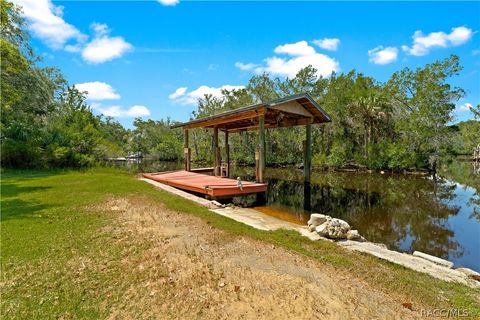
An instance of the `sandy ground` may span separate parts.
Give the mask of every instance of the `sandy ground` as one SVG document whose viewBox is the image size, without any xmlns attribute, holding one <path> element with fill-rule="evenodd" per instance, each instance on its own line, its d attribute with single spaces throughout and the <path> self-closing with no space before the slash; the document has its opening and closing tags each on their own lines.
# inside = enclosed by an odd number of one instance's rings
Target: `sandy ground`
<svg viewBox="0 0 480 320">
<path fill-rule="evenodd" d="M 128 238 L 131 246 L 140 246 L 143 242 L 141 258 L 131 261 L 126 254 L 124 261 L 133 274 L 138 274 L 138 281 L 126 290 L 124 298 L 119 300 L 113 309 L 110 319 L 136 318 L 185 319 L 397 319 L 415 319 L 417 314 L 402 306 L 402 301 L 395 301 L 384 293 L 357 279 L 310 259 L 274 246 L 244 237 L 235 237 L 213 228 L 198 218 L 170 211 L 164 208 L 145 204 L 139 199 L 113 199 L 102 205 L 104 210 L 114 213 L 118 220 L 106 229 L 120 241 Z"/>
</svg>

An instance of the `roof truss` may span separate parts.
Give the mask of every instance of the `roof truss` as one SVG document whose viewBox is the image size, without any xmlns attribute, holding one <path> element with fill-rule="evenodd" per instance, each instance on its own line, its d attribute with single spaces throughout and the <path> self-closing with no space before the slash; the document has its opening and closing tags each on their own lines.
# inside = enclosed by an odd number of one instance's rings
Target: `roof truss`
<svg viewBox="0 0 480 320">
<path fill-rule="evenodd" d="M 265 119 L 265 128 L 289 127 L 311 123 L 316 123 L 329 122 L 330 118 L 326 112 L 307 94 L 301 94 L 276 100 L 271 102 L 254 105 L 229 111 L 213 116 L 201 119 L 197 119 L 189 122 L 174 126 L 175 127 L 181 127 L 185 129 L 218 127 L 222 131 L 234 132 L 254 130 L 258 127 L 258 117 L 263 115 Z"/>
</svg>

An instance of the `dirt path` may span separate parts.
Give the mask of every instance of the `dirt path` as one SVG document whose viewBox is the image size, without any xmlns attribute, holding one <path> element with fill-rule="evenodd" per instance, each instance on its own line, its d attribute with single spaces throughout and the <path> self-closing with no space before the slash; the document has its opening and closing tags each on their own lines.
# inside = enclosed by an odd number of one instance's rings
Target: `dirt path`
<svg viewBox="0 0 480 320">
<path fill-rule="evenodd" d="M 126 264 L 133 274 L 137 273 L 141 283 L 127 289 L 124 297 L 114 308 L 111 318 L 162 318 L 241 319 L 407 319 L 416 318 L 416 314 L 402 306 L 401 301 L 394 301 L 391 297 L 348 275 L 299 255 L 271 245 L 242 237 L 235 237 L 213 228 L 198 218 L 170 211 L 162 207 L 147 205 L 140 199 L 115 199 L 105 204 L 103 209 L 116 213 L 118 224 L 107 229 L 118 239 L 133 239 L 135 245 L 144 247 L 142 258 L 135 261 L 124 258 Z"/>
</svg>

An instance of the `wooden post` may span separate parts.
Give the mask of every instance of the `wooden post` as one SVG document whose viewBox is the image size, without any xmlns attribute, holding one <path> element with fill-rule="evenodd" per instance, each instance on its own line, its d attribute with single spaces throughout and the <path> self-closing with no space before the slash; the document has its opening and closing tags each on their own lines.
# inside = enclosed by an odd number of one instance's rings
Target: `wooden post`
<svg viewBox="0 0 480 320">
<path fill-rule="evenodd" d="M 215 176 L 219 176 L 220 166 L 219 156 L 218 151 L 219 151 L 218 144 L 218 127 L 215 126 L 214 128 L 213 137 L 213 143 L 214 163 L 214 174 Z"/>
<path fill-rule="evenodd" d="M 311 122 L 311 118 L 308 123 L 306 125 L 306 138 L 305 142 L 304 163 L 304 181 L 310 183 L 311 173 L 311 169 L 312 147 L 312 140 L 311 133 L 312 135 Z"/>
<path fill-rule="evenodd" d="M 259 124 L 259 155 L 258 159 L 259 163 L 258 177 L 258 182 L 264 183 L 265 158 L 265 119 L 264 114 L 260 114 L 258 118 Z"/>
<path fill-rule="evenodd" d="M 229 177 L 230 167 L 230 157 L 229 142 L 228 140 L 229 136 L 228 131 L 225 130 L 225 152 L 226 160 L 225 158 L 226 166 L 226 174 L 225 172 L 226 177 Z"/>
<path fill-rule="evenodd" d="M 186 171 L 190 171 L 191 169 L 191 151 L 189 147 L 189 134 L 188 129 L 185 129 L 184 132 L 184 168 Z"/>
</svg>

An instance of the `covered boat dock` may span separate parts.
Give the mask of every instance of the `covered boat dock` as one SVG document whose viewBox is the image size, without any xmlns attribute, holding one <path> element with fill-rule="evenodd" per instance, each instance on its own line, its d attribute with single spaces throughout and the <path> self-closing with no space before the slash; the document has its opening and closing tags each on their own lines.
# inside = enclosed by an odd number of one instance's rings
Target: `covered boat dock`
<svg viewBox="0 0 480 320">
<path fill-rule="evenodd" d="M 329 116 L 306 92 L 272 101 L 243 107 L 208 117 L 194 120 L 173 126 L 172 128 L 184 128 L 184 170 L 176 172 L 144 174 L 144 177 L 182 189 L 204 194 L 210 197 L 235 196 L 253 193 L 261 193 L 267 191 L 267 186 L 264 182 L 265 160 L 265 129 L 303 125 L 306 126 L 304 146 L 304 175 L 306 183 L 310 183 L 312 148 L 312 125 L 331 121 Z M 229 133 L 258 130 L 258 136 L 255 157 L 255 172 L 256 182 L 240 181 L 230 178 L 230 156 Z M 212 135 L 214 162 L 211 168 L 191 169 L 191 150 L 189 146 L 189 130 L 197 128 L 212 129 Z M 225 144 L 224 148 L 225 160 L 221 160 L 221 148 L 219 144 L 219 131 L 223 132 Z M 213 175 L 206 175 L 209 171 Z"/>
</svg>

